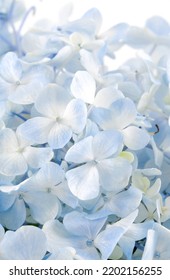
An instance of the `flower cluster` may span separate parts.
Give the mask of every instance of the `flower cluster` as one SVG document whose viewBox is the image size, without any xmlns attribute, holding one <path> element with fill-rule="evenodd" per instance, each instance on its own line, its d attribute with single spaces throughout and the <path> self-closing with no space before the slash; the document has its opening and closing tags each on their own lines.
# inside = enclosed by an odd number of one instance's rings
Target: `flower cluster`
<svg viewBox="0 0 170 280">
<path fill-rule="evenodd" d="M 170 160 L 170 40 L 170 24 L 162 18 L 155 16 L 147 20 L 144 29 L 123 23 L 117 24 L 104 33 L 100 31 L 102 20 L 100 12 L 95 8 L 88 11 L 79 19 L 70 22 L 68 9 L 61 26 L 46 20 L 41 20 L 25 33 L 23 28 L 28 17 L 34 10 L 33 6 L 27 11 L 22 1 L 16 0 L 0 1 L 0 178 L 0 259 L 59 259 L 89 260 L 108 259 L 170 259 L 170 186 L 169 182 Z M 117 52 L 125 45 L 140 51 L 116 69 L 107 64 L 114 65 Z"/>
</svg>

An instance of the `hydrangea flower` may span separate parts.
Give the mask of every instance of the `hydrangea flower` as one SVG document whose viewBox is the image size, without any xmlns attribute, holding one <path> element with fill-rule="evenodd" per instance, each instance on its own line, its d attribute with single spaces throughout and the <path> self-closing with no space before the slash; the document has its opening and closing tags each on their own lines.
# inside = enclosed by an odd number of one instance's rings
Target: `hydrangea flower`
<svg viewBox="0 0 170 280">
<path fill-rule="evenodd" d="M 148 19 L 143 27 L 133 26 L 127 23 L 120 23 L 101 33 L 102 15 L 96 8 L 91 9 L 78 19 L 71 20 L 72 5 L 68 5 L 61 11 L 58 23 L 50 19 L 38 21 L 31 29 L 24 24 L 35 11 L 35 7 L 31 7 L 27 10 L 24 1 L 16 0 L 0 1 L 0 138 L 0 259 L 27 260 L 41 259 L 46 260 L 99 260 L 103 259 L 124 260 L 170 259 L 168 249 L 170 222 L 170 185 L 169 180 L 170 158 L 170 96 L 169 92 L 170 78 L 170 61 L 169 57 L 170 31 L 169 22 L 159 16 L 154 16 Z M 121 48 L 125 45 L 134 50 L 134 55 L 127 55 L 127 60 L 120 64 Z"/>
</svg>

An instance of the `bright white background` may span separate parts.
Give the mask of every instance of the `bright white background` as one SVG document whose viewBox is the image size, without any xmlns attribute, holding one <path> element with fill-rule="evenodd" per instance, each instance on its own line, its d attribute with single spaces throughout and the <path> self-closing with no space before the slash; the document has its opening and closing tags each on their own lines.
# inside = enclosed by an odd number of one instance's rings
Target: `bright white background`
<svg viewBox="0 0 170 280">
<path fill-rule="evenodd" d="M 85 12 L 90 8 L 95 7 L 99 9 L 103 16 L 103 30 L 111 26 L 120 22 L 126 22 L 133 25 L 143 26 L 146 19 L 154 15 L 159 15 L 163 17 L 170 22 L 170 0 L 24 0 L 28 6 L 33 5 L 38 5 L 37 16 L 38 18 L 45 17 L 52 19 L 57 22 L 60 9 L 67 3 L 72 2 L 74 7 L 72 18 L 75 19 L 80 17 Z"/>
</svg>

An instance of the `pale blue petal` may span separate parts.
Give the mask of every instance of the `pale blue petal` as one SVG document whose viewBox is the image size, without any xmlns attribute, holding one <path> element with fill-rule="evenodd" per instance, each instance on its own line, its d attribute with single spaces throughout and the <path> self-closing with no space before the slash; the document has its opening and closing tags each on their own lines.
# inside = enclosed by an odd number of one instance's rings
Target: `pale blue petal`
<svg viewBox="0 0 170 280">
<path fill-rule="evenodd" d="M 132 170 L 132 167 L 128 161 L 122 158 L 118 157 L 119 158 L 108 159 L 100 161 L 97 165 L 97 171 L 98 169 L 100 183 L 103 188 L 108 191 L 113 191 L 114 193 L 118 192 L 122 190 L 128 185 Z"/>
<path fill-rule="evenodd" d="M 7 128 L 3 128 L 5 129 L 0 130 L 0 153 L 10 153 L 14 152 L 18 149 L 19 145 L 15 132 L 11 129 Z"/>
<path fill-rule="evenodd" d="M 78 241 L 77 237 L 72 235 L 68 232 L 66 230 L 63 224 L 61 223 L 57 220 L 50 220 L 44 224 L 43 229 L 42 229 L 46 236 L 47 240 L 47 250 L 52 253 L 57 253 L 57 252 L 59 248 L 70 247 L 74 247 L 74 242 L 75 244 L 77 240 Z"/>
<path fill-rule="evenodd" d="M 62 182 L 64 183 L 59 184 L 56 188 L 52 190 L 52 193 L 57 195 L 58 198 L 67 205 L 74 209 L 75 208 L 79 206 L 79 202 L 77 198 L 73 195 L 68 187 L 68 185 L 66 181 Z"/>
<path fill-rule="evenodd" d="M 67 126 L 61 123 L 56 123 L 50 130 L 48 137 L 48 141 L 49 145 L 52 149 L 59 149 L 64 147 L 70 140 L 72 136 L 72 130 Z"/>
<path fill-rule="evenodd" d="M 27 171 L 28 167 L 26 161 L 21 153 L 17 153 L 18 152 L 14 153 L 7 154 L 1 154 L 0 161 L 0 172 L 5 175 L 10 176 L 22 175 L 23 174 Z"/>
<path fill-rule="evenodd" d="M 114 122 L 112 117 L 113 115 L 112 111 L 110 109 L 102 108 L 101 108 L 93 107 L 89 115 L 89 118 L 94 122 L 100 126 L 103 130 L 109 130 L 114 129 Z"/>
<path fill-rule="evenodd" d="M 23 155 L 27 162 L 27 164 L 33 168 L 37 169 L 41 167 L 46 163 L 50 161 L 53 157 L 53 150 L 52 152 L 51 148 L 41 148 L 33 147 L 29 146 L 31 147 L 26 147 L 24 150 Z"/>
<path fill-rule="evenodd" d="M 148 144 L 150 140 L 150 136 L 148 132 L 144 130 L 134 126 L 129 126 L 123 130 L 124 142 L 124 143 L 129 149 L 134 150 L 138 150 L 142 149 Z"/>
<path fill-rule="evenodd" d="M 146 27 L 148 28 L 157 35 L 161 36 L 165 36 L 169 35 L 170 31 L 170 26 L 168 22 L 162 17 L 158 16 L 154 16 L 150 18 L 146 21 Z"/>
<path fill-rule="evenodd" d="M 96 88 L 96 84 L 94 79 L 93 78 L 88 72 L 84 71 L 78 71 L 74 76 L 74 77 L 71 84 L 71 91 L 74 96 L 75 97 L 81 99 L 85 102 L 91 104 L 93 103 L 95 95 Z"/>
<path fill-rule="evenodd" d="M 8 52 L 2 59 L 0 65 L 0 75 L 6 82 L 10 83 L 14 83 L 20 80 L 22 73 L 22 68 L 21 64 L 18 59 L 16 54 L 12 52 Z"/>
<path fill-rule="evenodd" d="M 37 99 L 35 103 L 35 107 L 37 111 L 43 115 L 53 119 L 56 120 L 57 117 L 62 117 L 64 113 L 66 107 L 70 101 L 71 99 L 71 97 L 64 88 L 55 84 L 48 84 L 43 91 Z"/>
<path fill-rule="evenodd" d="M 110 107 L 113 102 L 120 98 L 122 98 L 124 97 L 122 92 L 118 90 L 112 86 L 108 86 L 110 87 L 103 88 L 100 90 L 98 92 L 95 98 L 94 103 L 95 106 L 98 107 L 106 108 L 106 109 Z"/>
<path fill-rule="evenodd" d="M 25 201 L 28 205 L 30 209 L 31 214 L 34 219 L 41 224 L 43 224 L 49 220 L 52 219 L 54 219 L 57 215 L 60 209 L 60 204 L 57 198 L 52 194 L 47 192 L 33 191 L 24 194 L 24 199 Z"/>
<path fill-rule="evenodd" d="M 46 239 L 45 235 L 42 230 L 36 227 L 30 226 L 23 226 L 16 231 L 17 232 L 12 232 L 8 231 L 5 235 L 0 247 L 1 253 L 1 255 L 5 258 L 3 259 L 14 260 L 41 260 L 44 256 L 47 250 L 46 244 Z"/>
<path fill-rule="evenodd" d="M 76 99 L 78 100 L 73 100 L 68 104 L 64 113 L 62 122 L 68 126 L 73 130 L 73 132 L 78 134 L 79 133 L 83 130 L 86 124 L 87 116 L 87 109 L 85 104 L 83 101 Z"/>
<path fill-rule="evenodd" d="M 136 108 L 134 103 L 131 99 L 127 98 L 121 98 L 112 103 L 111 110 L 112 108 L 112 115 L 113 127 L 118 129 L 122 129 L 129 125 L 130 124 L 135 120 L 137 113 Z"/>
<path fill-rule="evenodd" d="M 91 161 L 94 159 L 93 150 L 92 144 L 93 138 L 94 137 L 90 136 L 86 138 L 85 138 L 82 140 L 73 145 L 67 152 L 65 156 L 65 160 L 69 162 L 80 163 Z"/>
<path fill-rule="evenodd" d="M 63 222 L 64 225 L 68 232 L 69 232 L 74 235 L 81 236 L 85 236 L 89 239 L 87 240 L 93 240 L 104 225 L 106 221 L 107 218 L 96 219 L 92 220 L 88 219 L 88 218 L 87 214 L 78 212 L 76 210 L 65 215 Z"/>
<path fill-rule="evenodd" d="M 12 206 L 16 198 L 16 195 L 15 194 L 11 194 L 7 192 L 4 192 L 0 190 L 0 212 L 6 211 L 8 209 Z"/>
<path fill-rule="evenodd" d="M 25 221 L 26 217 L 26 213 L 25 204 L 23 200 L 21 199 L 16 199 L 15 203 L 10 207 L 7 211 L 3 212 L 0 213 L 0 223 L 5 227 L 8 229 L 15 230 L 19 228 Z"/>
<path fill-rule="evenodd" d="M 108 131 L 104 131 L 100 132 L 94 136 L 93 141 L 93 150 L 94 158 L 97 160 L 101 160 L 107 158 L 120 152 L 121 149 L 123 145 L 123 139 L 122 135 L 119 131 L 113 130 L 106 130 Z"/>
<path fill-rule="evenodd" d="M 48 139 L 48 135 L 51 129 L 54 125 L 54 121 L 44 117 L 36 117 L 28 120 L 18 127 L 18 133 L 21 134 L 22 137 L 29 141 L 33 144 L 41 144 L 46 143 Z"/>
<path fill-rule="evenodd" d="M 153 260 L 154 255 L 156 247 L 157 239 L 157 235 L 155 231 L 156 230 L 151 229 L 149 230 L 148 231 L 145 247 L 144 250 L 142 257 L 142 260 Z"/>
<path fill-rule="evenodd" d="M 77 197 L 82 200 L 89 200 L 94 198 L 98 196 L 100 190 L 99 185 L 99 174 L 97 170 L 96 166 L 90 163 L 86 164 L 68 171 L 66 174 L 66 177 L 68 181 L 68 185 L 69 187 L 71 192 Z"/>
<path fill-rule="evenodd" d="M 136 209 L 137 209 L 141 201 L 142 197 L 142 192 L 140 191 L 136 188 L 131 187 L 126 191 L 124 191 L 119 193 L 115 195 L 111 199 L 108 203 L 108 205 L 106 201 L 106 208 L 108 208 L 111 212 L 112 213 L 122 218 L 128 215 Z"/>
<path fill-rule="evenodd" d="M 99 233 L 94 242 L 96 247 L 99 249 L 102 255 L 102 259 L 108 259 L 119 240 L 132 224 L 134 221 L 138 213 L 138 211 L 135 211 L 133 212 L 125 218 L 117 222 L 107 226 L 106 229 Z"/>
</svg>

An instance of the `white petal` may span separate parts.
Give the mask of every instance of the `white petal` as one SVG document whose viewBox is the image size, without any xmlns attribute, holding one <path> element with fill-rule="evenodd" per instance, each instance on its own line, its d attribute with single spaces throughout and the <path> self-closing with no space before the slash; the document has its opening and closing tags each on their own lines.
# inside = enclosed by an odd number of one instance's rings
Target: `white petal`
<svg viewBox="0 0 170 280">
<path fill-rule="evenodd" d="M 48 135 L 51 129 L 54 125 L 54 121 L 51 120 L 47 118 L 41 117 L 36 117 L 31 119 L 30 119 L 18 127 L 17 132 L 24 138 L 29 141 L 33 144 L 41 144 L 46 143 L 48 139 Z"/>
<path fill-rule="evenodd" d="M 82 140 L 73 145 L 67 152 L 65 156 L 65 160 L 69 162 L 80 163 L 91 161 L 94 159 L 92 144 L 93 138 L 94 137 L 90 136 L 86 138 L 85 138 Z"/>
<path fill-rule="evenodd" d="M 68 171 L 66 174 L 66 177 L 68 181 L 68 185 L 72 193 L 77 197 L 82 200 L 89 200 L 94 198 L 98 196 L 100 188 L 99 187 L 99 175 L 97 170 L 95 166 L 89 163 L 86 164 Z"/>
<path fill-rule="evenodd" d="M 28 205 L 30 209 L 31 214 L 34 219 L 41 224 L 43 224 L 48 221 L 48 220 L 53 219 L 57 216 L 59 209 L 60 205 L 58 199 L 53 195 L 49 193 L 45 192 L 40 192 L 32 191 L 34 192 L 29 192 L 24 194 L 24 199 L 25 201 Z"/>
<path fill-rule="evenodd" d="M 51 148 L 54 149 L 58 149 L 62 148 L 68 143 L 72 136 L 72 131 L 68 126 L 58 123 L 56 123 L 50 130 L 48 137 L 48 142 Z"/>
<path fill-rule="evenodd" d="M 87 110 L 86 106 L 84 102 L 80 100 L 76 100 L 74 99 L 67 105 L 63 118 L 64 124 L 65 124 L 72 128 L 73 132 L 78 133 L 80 133 L 84 128 L 86 124 L 87 116 Z"/>
<path fill-rule="evenodd" d="M 22 175 L 23 174 L 27 171 L 28 167 L 26 161 L 21 153 L 17 153 L 18 152 L 14 153 L 7 154 L 1 154 L 0 159 L 0 172 L 5 175 L 10 176 Z"/>
<path fill-rule="evenodd" d="M 150 229 L 149 231 L 148 229 L 147 239 L 144 250 L 142 257 L 142 260 L 152 260 L 154 256 L 157 240 L 156 236 L 156 232 L 152 229 Z"/>
<path fill-rule="evenodd" d="M 142 149 L 149 143 L 150 139 L 150 137 L 148 133 L 144 130 L 134 126 L 129 126 L 123 130 L 124 142 L 126 146 L 130 149 L 134 150 L 138 150 Z"/>
<path fill-rule="evenodd" d="M 88 219 L 88 217 L 85 213 L 81 213 L 76 211 L 73 211 L 65 215 L 63 222 L 64 225 L 68 232 L 69 232 L 74 235 L 81 236 L 86 236 L 90 241 L 90 239 L 94 239 L 103 226 L 107 218 L 104 218 L 93 220 Z"/>
<path fill-rule="evenodd" d="M 47 240 L 48 251 L 54 253 L 60 248 L 69 247 L 74 247 L 73 243 L 76 238 L 71 235 L 65 228 L 64 225 L 57 220 L 51 220 L 44 224 L 43 228 L 43 232 L 45 233 Z"/>
<path fill-rule="evenodd" d="M 93 78 L 88 72 L 84 71 L 78 71 L 74 76 L 74 77 L 71 84 L 71 91 L 73 95 L 77 98 L 81 99 L 85 102 L 91 104 L 93 103 L 95 95 L 96 88 L 96 84 L 94 79 Z"/>
<path fill-rule="evenodd" d="M 120 98 L 123 98 L 123 94 L 118 90 L 111 86 L 107 87 L 100 90 L 98 92 L 96 96 L 94 101 L 94 105 L 97 107 L 105 108 L 109 108 L 114 101 Z"/>
<path fill-rule="evenodd" d="M 142 197 L 142 193 L 136 188 L 131 187 L 126 191 L 124 191 L 117 194 L 113 196 L 113 197 L 108 204 L 108 207 L 112 212 L 113 213 L 119 217 L 123 218 L 124 217 L 128 215 L 136 209 L 139 205 L 141 201 Z"/>
<path fill-rule="evenodd" d="M 129 162 L 122 158 L 118 157 L 116 158 L 103 160 L 101 161 L 97 164 L 97 168 L 99 173 L 100 183 L 103 188 L 108 191 L 112 191 L 115 193 L 120 191 L 125 188 L 128 184 L 130 176 L 131 176 L 132 168 Z"/>
<path fill-rule="evenodd" d="M 26 160 L 28 164 L 29 165 L 33 168 L 37 168 L 37 169 L 44 165 L 46 163 L 50 161 L 53 157 L 53 150 L 52 152 L 51 148 L 41 148 L 31 147 L 31 146 L 24 149 L 23 155 Z"/>
<path fill-rule="evenodd" d="M 109 131 L 104 131 L 100 132 L 94 136 L 93 141 L 93 151 L 95 159 L 100 160 L 107 158 L 121 151 L 119 150 L 122 148 L 123 142 L 122 134 L 119 132 L 115 130 L 107 130 Z"/>
<path fill-rule="evenodd" d="M 35 107 L 38 112 L 47 117 L 55 119 L 58 117 L 62 117 L 64 113 L 66 107 L 71 99 L 71 97 L 66 91 L 64 88 L 59 86 L 55 84 L 49 84 L 43 91 L 37 99 L 35 103 Z"/>
<path fill-rule="evenodd" d="M 95 241 L 95 245 L 100 251 L 102 255 L 102 259 L 107 260 L 109 256 L 110 256 L 112 252 L 119 240 L 125 232 L 126 232 L 133 222 L 134 221 L 137 214 L 137 211 L 135 211 L 123 219 L 118 222 L 106 227 L 106 229 L 101 232 L 96 238 Z"/>
<path fill-rule="evenodd" d="M 113 115 L 111 109 L 93 107 L 89 115 L 89 118 L 94 122 L 100 126 L 103 130 L 109 130 L 114 129 L 114 122 L 112 116 Z"/>
<path fill-rule="evenodd" d="M 58 184 L 63 181 L 64 177 L 64 173 L 61 167 L 57 164 L 53 162 L 48 162 L 50 163 L 47 163 L 43 166 L 42 167 L 35 176 L 36 182 L 37 185 L 44 186 L 48 187 L 57 185 Z"/>
<path fill-rule="evenodd" d="M 19 146 L 15 132 L 11 129 L 7 128 L 3 128 L 5 129 L 0 130 L 0 153 L 11 153 L 17 150 Z"/>
<path fill-rule="evenodd" d="M 7 232 L 1 244 L 2 255 L 4 256 L 4 259 L 13 260 L 39 260 L 43 258 L 45 254 L 47 249 L 46 246 L 46 240 L 45 235 L 42 230 L 36 227 L 30 226 L 24 226 L 20 228 L 15 232 Z"/>
<path fill-rule="evenodd" d="M 127 126 L 132 123 L 135 119 L 136 115 L 137 114 L 135 105 L 131 99 L 127 98 L 121 98 L 112 103 L 111 110 L 112 108 L 112 116 L 113 124 L 114 128 L 121 129 L 125 128 Z"/>
<path fill-rule="evenodd" d="M 3 77 L 5 81 L 9 82 L 10 83 L 14 83 L 20 80 L 22 73 L 22 68 L 21 64 L 18 59 L 15 53 L 11 52 L 8 52 L 2 59 L 0 65 L 0 73 L 1 77 Z"/>
</svg>

